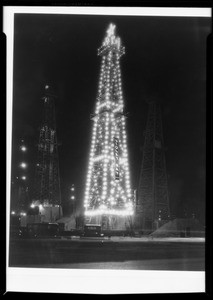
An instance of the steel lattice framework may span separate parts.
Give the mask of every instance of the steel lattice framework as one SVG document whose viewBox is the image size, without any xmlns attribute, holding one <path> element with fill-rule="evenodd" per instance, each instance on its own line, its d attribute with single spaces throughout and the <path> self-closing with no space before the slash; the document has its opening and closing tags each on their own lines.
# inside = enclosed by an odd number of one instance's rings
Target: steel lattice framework
<svg viewBox="0 0 213 300">
<path fill-rule="evenodd" d="M 106 36 L 102 45 L 98 50 L 98 55 L 102 57 L 99 86 L 96 105 L 95 114 L 91 117 L 94 121 L 88 171 L 84 204 L 86 216 L 91 218 L 95 216 L 101 216 L 103 221 L 104 216 L 110 216 L 111 219 L 120 216 L 128 216 L 133 213 L 132 196 L 130 186 L 126 130 L 125 125 L 126 121 L 123 111 L 124 107 L 121 83 L 120 58 L 124 53 L 124 48 L 121 44 L 120 38 L 114 35 L 115 25 L 111 24 L 108 29 Z"/>
<path fill-rule="evenodd" d="M 149 230 L 155 229 L 168 219 L 170 214 L 169 203 L 168 186 L 165 156 L 165 152 L 163 136 L 161 113 L 160 104 L 154 100 L 149 102 L 149 109 L 147 122 L 145 132 L 145 138 L 143 150 L 142 165 L 139 182 L 138 193 L 137 216 L 137 223 L 139 227 Z"/>
<path fill-rule="evenodd" d="M 56 97 L 51 91 L 50 87 L 47 84 L 45 87 L 45 96 L 42 98 L 44 102 L 43 114 L 43 118 L 39 134 L 38 151 L 38 155 L 35 174 L 34 192 L 33 199 L 33 203 L 37 203 L 41 204 L 45 206 L 52 206 L 61 204 L 60 182 L 59 174 L 58 151 L 57 137 L 56 132 L 55 109 L 55 104 L 54 102 Z"/>
</svg>

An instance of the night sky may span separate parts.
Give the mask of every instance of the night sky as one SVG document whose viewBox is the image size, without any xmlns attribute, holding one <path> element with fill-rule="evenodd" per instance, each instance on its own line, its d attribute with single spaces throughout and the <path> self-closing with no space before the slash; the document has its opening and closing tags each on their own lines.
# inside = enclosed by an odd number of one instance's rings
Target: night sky
<svg viewBox="0 0 213 300">
<path fill-rule="evenodd" d="M 44 86 L 48 83 L 53 87 L 58 98 L 55 103 L 56 108 L 57 136 L 60 143 L 59 150 L 59 164 L 60 168 L 62 200 L 67 200 L 69 188 L 73 182 L 76 186 L 79 203 L 83 198 L 88 163 L 92 125 L 90 116 L 94 111 L 98 86 L 101 59 L 97 55 L 97 49 L 101 46 L 107 27 L 112 21 L 116 26 L 116 31 L 125 47 L 126 53 L 121 59 L 122 82 L 125 106 L 125 111 L 128 115 L 127 122 L 127 134 L 132 188 L 138 188 L 138 183 L 142 157 L 143 135 L 147 118 L 148 108 L 147 99 L 154 97 L 160 101 L 162 110 L 164 141 L 167 149 L 166 156 L 171 210 L 174 215 L 181 216 L 186 211 L 189 215 L 193 212 L 203 222 L 205 215 L 205 164 L 206 64 L 206 38 L 210 32 L 211 24 L 210 18 L 180 17 L 162 17 L 104 16 L 16 14 L 14 26 L 13 123 L 13 129 L 12 176 L 16 176 L 18 155 L 18 142 L 23 137 L 29 146 L 28 154 L 29 166 L 29 189 L 32 190 L 32 185 L 37 152 L 36 145 L 39 135 L 39 128 L 42 116 L 42 97 L 44 93 Z"/>
</svg>

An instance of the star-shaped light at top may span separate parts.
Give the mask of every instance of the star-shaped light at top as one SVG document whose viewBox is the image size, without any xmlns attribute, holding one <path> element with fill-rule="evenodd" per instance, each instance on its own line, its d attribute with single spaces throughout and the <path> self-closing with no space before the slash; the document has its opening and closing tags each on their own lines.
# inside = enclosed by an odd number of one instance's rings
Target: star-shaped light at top
<svg viewBox="0 0 213 300">
<path fill-rule="evenodd" d="M 108 30 L 107 31 L 108 36 L 113 36 L 114 34 L 115 28 L 116 26 L 115 25 L 111 23 L 109 26 Z"/>
<path fill-rule="evenodd" d="M 115 34 L 116 25 L 112 23 L 110 23 L 107 28 L 105 37 L 101 46 L 98 50 L 98 55 L 102 55 L 106 54 L 106 51 L 110 51 L 113 49 L 114 49 L 113 51 L 117 49 L 118 51 L 119 56 L 122 56 L 120 55 L 124 54 L 124 48 L 125 47 L 121 46 L 121 42 L 120 38 L 115 35 L 116 33 Z"/>
</svg>

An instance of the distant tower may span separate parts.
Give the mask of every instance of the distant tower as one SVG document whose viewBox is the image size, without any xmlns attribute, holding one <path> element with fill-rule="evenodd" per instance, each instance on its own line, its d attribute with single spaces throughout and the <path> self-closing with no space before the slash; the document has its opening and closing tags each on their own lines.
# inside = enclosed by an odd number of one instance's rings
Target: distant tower
<svg viewBox="0 0 213 300">
<path fill-rule="evenodd" d="M 95 113 L 93 116 L 93 129 L 90 154 L 88 171 L 84 203 L 85 210 L 86 222 L 102 224 L 103 228 L 107 228 L 116 229 L 121 228 L 125 229 L 128 225 L 130 217 L 133 213 L 133 206 L 132 191 L 130 187 L 130 180 L 127 145 L 126 126 L 126 119 L 124 113 L 124 105 L 121 81 L 120 58 L 124 53 L 124 48 L 121 43 L 120 38 L 115 35 L 115 25 L 110 24 L 102 45 L 98 50 L 98 55 L 100 55 L 102 61 L 101 65 L 100 78 Z"/>
<path fill-rule="evenodd" d="M 52 92 L 49 86 L 47 84 L 45 87 L 45 94 L 43 98 L 44 103 L 42 123 L 40 129 L 38 147 L 38 155 L 35 174 L 34 193 L 31 207 L 39 206 L 40 214 L 44 216 L 44 221 L 54 221 L 61 217 L 61 202 L 60 181 L 59 172 L 58 151 L 58 147 L 56 131 L 55 110 L 55 106 L 54 101 L 56 97 Z"/>
<path fill-rule="evenodd" d="M 145 133 L 145 138 L 143 150 L 142 165 L 138 190 L 138 198 L 136 210 L 136 226 L 142 229 L 150 231 L 154 230 L 160 226 L 166 221 L 168 220 L 170 212 L 169 205 L 168 187 L 165 157 L 165 151 L 163 137 L 162 123 L 160 105 L 157 101 L 151 100 L 149 103 L 149 110 Z"/>
</svg>

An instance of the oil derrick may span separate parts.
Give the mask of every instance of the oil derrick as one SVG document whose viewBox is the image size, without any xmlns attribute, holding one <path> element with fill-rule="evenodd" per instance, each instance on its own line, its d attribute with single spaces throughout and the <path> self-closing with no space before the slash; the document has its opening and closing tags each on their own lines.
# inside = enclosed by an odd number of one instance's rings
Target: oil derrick
<svg viewBox="0 0 213 300">
<path fill-rule="evenodd" d="M 54 103 L 56 96 L 52 92 L 50 87 L 47 84 L 45 87 L 45 94 L 42 100 L 44 101 L 43 112 L 43 117 L 42 122 L 39 133 L 38 152 L 35 174 L 34 193 L 31 208 L 39 207 L 39 213 L 42 217 L 42 221 L 54 221 L 62 216 L 61 205 L 60 179 L 59 174 L 58 149 L 57 136 L 56 131 L 55 108 L 55 103 Z"/>
<path fill-rule="evenodd" d="M 152 231 L 156 229 L 168 220 L 169 216 L 169 204 L 168 187 L 166 166 L 165 157 L 165 150 L 164 146 L 162 124 L 160 104 L 154 100 L 149 100 L 149 109 L 147 122 L 145 132 L 145 137 L 143 149 L 142 164 L 138 190 L 138 199 L 136 209 L 136 227 L 148 232 Z"/>
<path fill-rule="evenodd" d="M 110 24 L 103 42 L 101 46 L 98 50 L 98 55 L 102 58 L 98 93 L 96 101 L 96 108 L 92 120 L 94 121 L 93 126 L 90 155 L 87 177 L 84 203 L 85 213 L 85 218 L 87 223 L 100 223 L 104 229 L 123 229 L 127 228 L 133 214 L 133 205 L 132 192 L 130 184 L 130 180 L 128 154 L 126 128 L 126 118 L 124 114 L 124 102 L 122 90 L 120 63 L 120 58 L 124 53 L 124 48 L 119 37 L 115 34 L 115 25 Z"/>
</svg>

